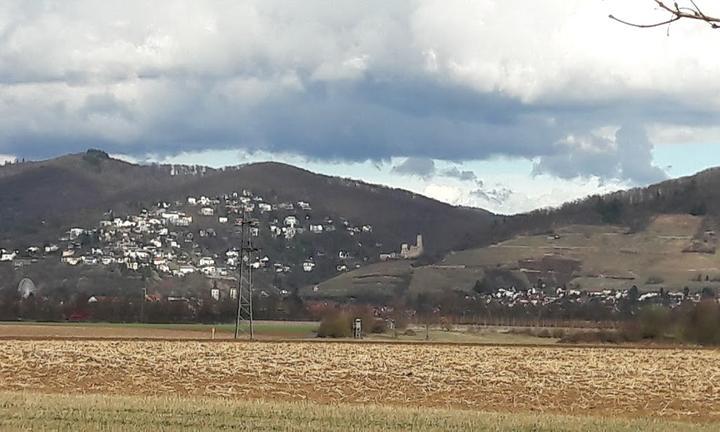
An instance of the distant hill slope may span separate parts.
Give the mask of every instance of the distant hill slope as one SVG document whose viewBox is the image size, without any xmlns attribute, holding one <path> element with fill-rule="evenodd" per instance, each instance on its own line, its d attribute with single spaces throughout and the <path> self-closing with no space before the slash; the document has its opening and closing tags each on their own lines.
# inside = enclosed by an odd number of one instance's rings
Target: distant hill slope
<svg viewBox="0 0 720 432">
<path fill-rule="evenodd" d="M 259 194 L 291 201 L 308 200 L 319 213 L 340 215 L 363 224 L 371 224 L 388 251 L 399 250 L 401 242 L 413 242 L 417 234 L 423 234 L 428 254 L 439 254 L 451 249 L 462 249 L 487 242 L 494 216 L 486 211 L 455 207 L 406 191 L 345 179 L 321 175 L 280 163 L 259 163 L 218 170 L 202 167 L 158 165 L 135 165 L 108 157 L 105 153 L 93 150 L 83 154 L 70 155 L 46 161 L 24 163 L 0 167 L 0 241 L 5 247 L 53 238 L 71 227 L 96 221 L 109 209 L 121 214 L 156 201 L 184 200 L 188 195 L 219 195 L 247 189 Z"/>
<path fill-rule="evenodd" d="M 172 177 L 168 167 L 156 166 L 140 166 L 109 158 L 104 152 L 90 151 L 84 154 L 69 155 L 45 161 L 20 163 L 0 167 L 0 239 L 5 247 L 41 240 L 50 240 L 71 226 L 97 221 L 104 212 L 112 208 L 122 209 L 135 202 L 154 199 L 152 191 L 165 188 L 169 183 L 181 188 L 191 177 Z"/>
<path fill-rule="evenodd" d="M 557 208 L 538 210 L 506 218 L 505 222 L 509 224 L 506 233 L 541 231 L 572 224 L 613 224 L 626 226 L 633 230 L 642 230 L 648 226 L 655 216 L 662 214 L 688 214 L 706 217 L 706 223 L 713 225 L 720 219 L 720 168 L 711 168 L 690 176 L 669 180 L 642 188 L 635 188 L 601 196 L 596 195 L 566 203 Z"/>
<path fill-rule="evenodd" d="M 420 294 L 441 295 L 445 293 L 460 292 L 471 295 L 477 282 L 496 288 L 511 288 L 526 289 L 541 280 L 553 289 L 557 287 L 583 291 L 624 290 L 634 285 L 642 291 L 655 291 L 661 288 L 670 291 L 682 291 L 686 286 L 694 293 L 706 287 L 720 289 L 720 259 L 714 232 L 702 230 L 705 218 L 687 214 L 654 216 L 648 226 L 641 231 L 630 231 L 625 227 L 614 225 L 570 225 L 555 229 L 551 234 L 519 235 L 489 246 L 452 252 L 437 263 L 423 266 L 413 266 L 405 260 L 379 263 L 339 275 L 324 282 L 304 289 L 303 294 L 306 298 L 340 300 L 354 297 L 362 301 L 391 303 L 399 299 L 416 299 Z"/>
<path fill-rule="evenodd" d="M 360 298 L 389 298 L 407 294 L 410 298 L 421 292 L 433 292 L 438 287 L 468 292 L 472 290 L 473 277 L 482 282 L 490 268 L 510 278 L 514 284 L 527 287 L 541 278 L 549 283 L 584 290 L 621 289 L 636 285 L 642 290 L 669 289 L 682 290 L 686 285 L 694 291 L 707 286 L 720 288 L 720 255 L 717 249 L 720 230 L 720 168 L 712 168 L 691 176 L 666 181 L 647 187 L 580 199 L 555 208 L 496 218 L 492 223 L 492 234 L 486 237 L 495 244 L 451 253 L 442 260 L 434 260 L 431 266 L 403 267 L 399 273 L 395 263 L 376 264 L 369 279 L 362 269 L 335 277 L 304 292 L 310 297 L 335 299 L 344 296 Z"/>
<path fill-rule="evenodd" d="M 487 247 L 467 250 L 450 254 L 442 261 L 443 265 L 482 268 L 502 268 L 524 274 L 530 283 L 536 282 L 539 278 L 549 283 L 580 290 L 628 289 L 634 284 L 642 290 L 656 290 L 662 288 L 681 291 L 686 285 L 694 291 L 706 286 L 720 287 L 720 256 L 717 252 L 714 234 L 701 232 L 703 217 L 681 214 L 654 216 L 649 225 L 642 231 L 630 232 L 623 227 L 611 225 L 598 226 L 582 225 L 571 225 L 555 230 L 552 235 L 517 236 L 509 240 Z M 699 242 L 704 248 L 697 248 Z"/>
<path fill-rule="evenodd" d="M 456 207 L 410 192 L 347 179 L 316 174 L 290 165 L 269 162 L 248 165 L 230 169 L 200 178 L 188 184 L 184 190 L 189 193 L 204 193 L 217 194 L 243 187 L 260 193 L 266 196 L 291 201 L 303 200 L 313 203 L 313 211 L 322 214 L 342 215 L 358 223 L 372 225 L 375 234 L 384 239 L 384 246 L 388 252 L 399 250 L 401 242 L 414 243 L 417 234 L 423 234 L 426 251 L 433 255 L 452 249 L 461 249 L 486 242 L 494 215 L 482 210 Z"/>
</svg>

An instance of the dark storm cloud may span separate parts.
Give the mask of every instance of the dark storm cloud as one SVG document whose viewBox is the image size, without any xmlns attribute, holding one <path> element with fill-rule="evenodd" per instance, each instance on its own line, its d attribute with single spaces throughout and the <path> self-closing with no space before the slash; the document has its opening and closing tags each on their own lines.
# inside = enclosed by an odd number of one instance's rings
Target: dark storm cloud
<svg viewBox="0 0 720 432">
<path fill-rule="evenodd" d="M 478 180 L 476 175 L 473 171 L 461 170 L 456 167 L 452 167 L 443 171 L 442 174 L 447 177 L 455 178 L 462 181 L 473 181 L 483 183 Z"/>
<path fill-rule="evenodd" d="M 400 175 L 415 176 L 422 178 L 427 179 L 437 176 L 452 178 L 462 181 L 468 181 L 475 182 L 479 185 L 482 185 L 482 181 L 479 180 L 474 172 L 467 170 L 461 170 L 454 166 L 449 168 L 441 169 L 437 169 L 433 159 L 416 157 L 409 157 L 401 163 L 392 167 L 391 171 Z"/>
<path fill-rule="evenodd" d="M 434 161 L 431 159 L 423 158 L 409 157 L 403 162 L 393 167 L 392 171 L 396 173 L 404 175 L 417 176 L 423 178 L 428 178 L 434 176 L 436 172 Z"/>
<path fill-rule="evenodd" d="M 536 174 L 548 173 L 563 178 L 571 178 L 594 175 L 604 179 L 626 179 L 637 184 L 646 184 L 666 179 L 667 175 L 663 170 L 653 164 L 652 154 L 653 144 L 649 141 L 645 129 L 635 125 L 622 126 L 616 133 L 614 140 L 593 135 L 572 137 L 559 144 L 557 154 L 541 157 L 533 169 Z"/>
<path fill-rule="evenodd" d="M 176 1 L 161 5 L 129 0 L 121 3 L 76 0 L 64 2 L 27 2 L 15 0 L 0 4 L 0 153 L 38 159 L 97 146 L 115 154 L 168 156 L 182 152 L 221 149 L 294 153 L 316 160 L 373 161 L 408 158 L 395 172 L 426 177 L 443 176 L 478 183 L 477 174 L 455 167 L 439 169 L 433 161 L 457 163 L 500 156 L 538 160 L 534 171 L 566 178 L 589 176 L 643 183 L 665 176 L 652 162 L 651 145 L 641 126 L 661 122 L 697 127 L 718 122 L 718 112 L 683 95 L 632 88 L 633 74 L 622 70 L 607 80 L 605 71 L 581 55 L 593 51 L 584 46 L 575 57 L 565 54 L 573 46 L 534 46 L 538 31 L 525 34 L 513 27 L 518 6 L 503 8 L 492 22 L 481 22 L 488 5 L 463 2 L 426 2 L 338 1 L 331 10 L 319 2 L 241 1 L 221 5 L 208 1 Z M 554 20 L 569 7 L 567 1 L 549 2 L 546 19 L 537 19 L 537 26 L 561 27 Z M 628 124 L 612 139 L 598 137 L 592 132 L 598 128 Z M 507 47 L 506 31 L 518 37 L 518 46 Z M 443 19 L 458 20 L 461 24 L 448 26 Z M 574 9 L 584 2 L 571 2 Z"/>
</svg>

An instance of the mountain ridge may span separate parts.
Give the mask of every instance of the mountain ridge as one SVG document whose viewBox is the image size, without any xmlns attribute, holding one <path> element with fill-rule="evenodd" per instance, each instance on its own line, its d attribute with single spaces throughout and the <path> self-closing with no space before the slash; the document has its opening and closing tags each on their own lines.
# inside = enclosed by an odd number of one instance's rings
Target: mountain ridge
<svg viewBox="0 0 720 432">
<path fill-rule="evenodd" d="M 462 246 L 467 240 L 463 230 L 484 230 L 494 215 L 488 211 L 463 209 L 411 192 L 356 180 L 317 174 L 307 170 L 278 162 L 262 162 L 215 169 L 203 166 L 158 164 L 140 165 L 112 158 L 102 151 L 91 150 L 85 153 L 67 155 L 44 161 L 24 162 L 0 167 L 0 219 L 5 221 L 4 228 L 0 228 L 0 240 L 30 241 L 90 220 L 109 210 L 122 214 L 146 203 L 162 200 L 183 200 L 189 195 L 221 195 L 246 188 L 287 200 L 310 200 L 329 212 L 368 221 L 388 235 L 412 239 L 418 234 L 427 234 L 430 251 L 441 251 Z M 39 236 L 32 236 L 33 226 L 39 230 Z M 482 241 L 481 236 L 472 236 L 471 241 Z"/>
</svg>

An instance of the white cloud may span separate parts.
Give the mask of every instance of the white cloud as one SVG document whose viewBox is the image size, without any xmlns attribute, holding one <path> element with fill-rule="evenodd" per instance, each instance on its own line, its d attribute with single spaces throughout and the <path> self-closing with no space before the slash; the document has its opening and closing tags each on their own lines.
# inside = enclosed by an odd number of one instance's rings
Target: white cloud
<svg viewBox="0 0 720 432">
<path fill-rule="evenodd" d="M 14 163 L 17 159 L 15 156 L 0 154 L 0 165 L 7 163 Z"/>
<path fill-rule="evenodd" d="M 624 124 L 649 127 L 650 142 L 664 143 L 720 137 L 714 126 L 720 119 L 720 57 L 709 55 L 720 40 L 720 34 L 699 25 L 677 23 L 666 38 L 664 29 L 641 31 L 608 20 L 608 12 L 636 21 L 652 21 L 658 14 L 649 2 L 566 0 L 435 0 L 399 2 L 339 0 L 329 7 L 326 2 L 171 0 L 166 2 L 69 0 L 61 2 L 13 0 L 0 3 L 0 152 L 37 155 L 57 154 L 97 145 L 115 153 L 171 155 L 205 149 L 241 149 L 291 153 L 330 160 L 387 160 L 396 156 L 454 161 L 487 159 L 495 155 L 559 161 L 567 147 L 557 143 L 569 137 L 579 137 L 571 147 L 587 143 L 602 144 L 607 134 L 597 133 Z M 577 155 L 585 160 L 574 174 L 582 176 L 607 175 L 642 183 L 658 176 L 646 154 L 590 150 Z M 624 160 L 639 156 L 644 157 L 642 166 Z M 606 153 L 616 169 L 607 169 Z"/>
</svg>

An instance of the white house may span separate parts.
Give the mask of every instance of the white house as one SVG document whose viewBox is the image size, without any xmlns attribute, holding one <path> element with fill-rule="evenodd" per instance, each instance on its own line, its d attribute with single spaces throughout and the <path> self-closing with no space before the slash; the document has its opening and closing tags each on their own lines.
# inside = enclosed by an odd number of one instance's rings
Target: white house
<svg viewBox="0 0 720 432">
<path fill-rule="evenodd" d="M 204 207 L 200 209 L 200 214 L 204 216 L 213 216 L 214 214 L 214 209 L 210 207 Z"/>
<path fill-rule="evenodd" d="M 222 224 L 224 224 L 228 223 L 228 217 L 224 216 L 219 216 L 218 218 L 218 222 Z"/>
<path fill-rule="evenodd" d="M 74 266 L 79 264 L 81 260 L 79 257 L 64 257 L 63 259 L 62 257 L 62 262 L 66 263 L 66 264 Z"/>
<path fill-rule="evenodd" d="M 287 240 L 290 240 L 294 238 L 297 232 L 296 228 L 292 227 L 287 227 L 289 228 L 283 228 L 283 232 Z"/>
<path fill-rule="evenodd" d="M 1 250 L 0 251 L 0 262 L 9 262 L 14 260 L 17 254 L 13 251 L 7 251 L 3 249 Z"/>
<path fill-rule="evenodd" d="M 315 234 L 321 234 L 323 231 L 324 230 L 323 225 L 319 224 L 310 224 L 309 228 L 310 232 L 314 233 Z"/>
<path fill-rule="evenodd" d="M 186 227 L 190 225 L 194 219 L 190 216 L 183 216 L 173 221 L 176 226 Z"/>
<path fill-rule="evenodd" d="M 287 216 L 284 220 L 284 224 L 287 226 L 294 228 L 298 223 L 298 221 L 297 217 L 293 216 Z"/>
<path fill-rule="evenodd" d="M 201 267 L 212 266 L 215 264 L 215 260 L 211 257 L 201 257 L 199 261 L 199 266 Z"/>
<path fill-rule="evenodd" d="M 309 211 L 311 210 L 311 207 L 309 203 L 307 202 L 302 201 L 298 201 L 297 204 L 302 210 Z"/>
<path fill-rule="evenodd" d="M 197 199 L 194 197 L 191 196 L 187 198 L 187 202 L 189 205 L 193 205 L 193 206 L 197 204 Z"/>
<path fill-rule="evenodd" d="M 204 274 L 208 276 L 210 276 L 214 275 L 216 271 L 216 267 L 214 266 L 205 266 L 200 269 L 200 271 Z"/>
<path fill-rule="evenodd" d="M 194 267 L 190 265 L 183 265 L 179 267 L 179 272 L 185 275 L 193 273 L 196 271 L 195 267 Z"/>
<path fill-rule="evenodd" d="M 311 261 L 307 261 L 303 262 L 303 271 L 308 272 L 314 271 L 313 270 L 315 266 L 315 263 Z"/>
<path fill-rule="evenodd" d="M 72 239 L 76 239 L 82 235 L 85 231 L 83 228 L 71 228 L 69 231 L 70 238 Z"/>
<path fill-rule="evenodd" d="M 160 216 L 164 219 L 172 223 L 176 221 L 180 218 L 180 213 L 178 212 L 165 212 Z M 122 224 L 122 222 L 119 223 Z"/>
</svg>

